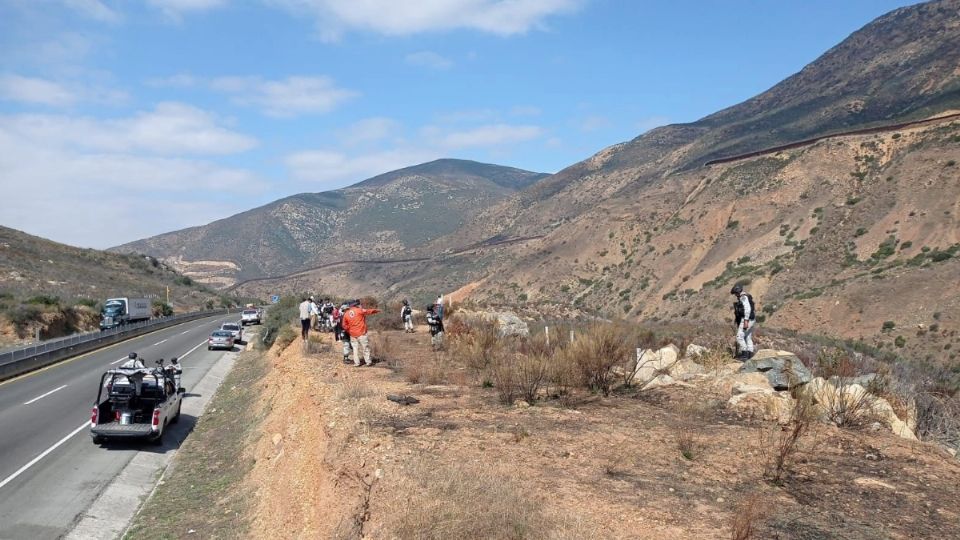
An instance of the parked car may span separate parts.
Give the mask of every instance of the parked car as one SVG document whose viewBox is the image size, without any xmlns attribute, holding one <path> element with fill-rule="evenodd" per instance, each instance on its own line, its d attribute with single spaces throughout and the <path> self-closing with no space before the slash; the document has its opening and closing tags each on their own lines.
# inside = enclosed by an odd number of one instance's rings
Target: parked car
<svg viewBox="0 0 960 540">
<path fill-rule="evenodd" d="M 242 332 L 243 334 L 243 328 L 241 322 L 235 323 L 222 323 L 220 330 L 225 331 L 231 332 L 234 338 L 235 342 L 239 343 L 243 341 Z"/>
<path fill-rule="evenodd" d="M 212 333 L 208 339 L 208 350 L 219 349 L 223 349 L 232 350 L 236 341 L 232 332 L 225 330 L 217 330 Z"/>
<path fill-rule="evenodd" d="M 261 324 L 261 315 L 259 310 L 255 309 L 243 309 L 241 316 L 241 325 L 254 324 Z"/>
</svg>

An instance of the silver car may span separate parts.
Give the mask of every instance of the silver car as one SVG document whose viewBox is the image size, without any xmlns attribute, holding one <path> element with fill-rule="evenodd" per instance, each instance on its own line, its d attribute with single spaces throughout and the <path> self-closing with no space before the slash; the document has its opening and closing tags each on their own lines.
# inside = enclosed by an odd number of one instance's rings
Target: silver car
<svg viewBox="0 0 960 540">
<path fill-rule="evenodd" d="M 220 330 L 225 331 L 231 332 L 234 338 L 235 342 L 242 342 L 243 338 L 242 336 L 243 330 L 243 326 L 239 323 L 222 323 Z"/>
<path fill-rule="evenodd" d="M 223 349 L 232 350 L 235 344 L 235 339 L 232 332 L 225 330 L 217 330 L 212 333 L 208 339 L 208 350 L 219 349 Z"/>
</svg>

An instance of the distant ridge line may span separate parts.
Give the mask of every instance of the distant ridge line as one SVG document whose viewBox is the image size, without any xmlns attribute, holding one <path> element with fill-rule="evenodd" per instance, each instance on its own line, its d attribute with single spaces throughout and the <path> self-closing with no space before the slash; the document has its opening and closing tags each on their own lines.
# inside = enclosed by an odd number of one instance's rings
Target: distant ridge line
<svg viewBox="0 0 960 540">
<path fill-rule="evenodd" d="M 450 252 L 431 257 L 423 257 L 395 259 L 342 260 L 303 269 L 284 275 L 253 278 L 242 281 L 224 289 L 225 293 L 233 292 L 238 288 L 249 283 L 287 279 L 318 270 L 348 264 L 367 264 L 378 265 L 399 264 L 415 262 L 424 262 L 447 256 L 455 256 L 475 249 L 500 246 L 544 238 L 545 234 L 510 238 L 501 238 L 497 236 Z"/>
<path fill-rule="evenodd" d="M 717 164 L 727 163 L 792 149 L 810 145 L 825 139 L 846 136 L 858 135 L 897 130 L 930 123 L 935 123 L 960 118 L 960 112 L 948 115 L 894 124 L 827 134 L 790 143 L 732 156 L 724 157 L 707 161 L 702 165 L 705 167 Z"/>
</svg>

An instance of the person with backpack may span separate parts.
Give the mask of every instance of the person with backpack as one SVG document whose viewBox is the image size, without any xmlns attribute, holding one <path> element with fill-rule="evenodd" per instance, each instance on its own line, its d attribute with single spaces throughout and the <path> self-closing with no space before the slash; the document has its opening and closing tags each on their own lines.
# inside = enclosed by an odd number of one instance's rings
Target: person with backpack
<svg viewBox="0 0 960 540">
<path fill-rule="evenodd" d="M 435 307 L 433 304 L 427 307 L 426 320 L 430 329 L 431 339 L 431 343 L 434 350 L 439 349 L 443 343 L 443 332 L 444 330 L 442 316 Z"/>
<path fill-rule="evenodd" d="M 372 366 L 371 354 L 367 332 L 366 316 L 375 314 L 381 312 L 377 309 L 365 309 L 361 304 L 360 300 L 355 300 L 347 311 L 343 317 L 342 325 L 349 335 L 354 357 L 354 366 L 359 367 L 362 365 Z M 363 365 L 360 354 L 362 348 Z"/>
<path fill-rule="evenodd" d="M 736 339 L 738 351 L 736 357 L 738 359 L 745 360 L 751 358 L 755 352 L 752 336 L 755 328 L 756 310 L 754 301 L 751 294 L 744 292 L 742 285 L 736 284 L 730 291 L 736 298 L 734 305 L 734 319 L 737 330 L 736 335 Z"/>
<path fill-rule="evenodd" d="M 353 351 L 350 342 L 349 336 L 344 329 L 342 325 L 343 315 L 349 308 L 349 304 L 345 303 L 338 308 L 335 307 L 332 315 L 333 321 L 333 330 L 335 341 L 339 341 L 342 343 L 343 357 L 343 364 L 351 364 L 350 356 Z"/>
<path fill-rule="evenodd" d="M 409 301 L 405 299 L 402 306 L 401 311 L 401 319 L 404 325 L 405 332 L 409 333 L 413 333 L 414 329 L 412 319 L 412 309 L 410 305 L 409 306 Z"/>
</svg>

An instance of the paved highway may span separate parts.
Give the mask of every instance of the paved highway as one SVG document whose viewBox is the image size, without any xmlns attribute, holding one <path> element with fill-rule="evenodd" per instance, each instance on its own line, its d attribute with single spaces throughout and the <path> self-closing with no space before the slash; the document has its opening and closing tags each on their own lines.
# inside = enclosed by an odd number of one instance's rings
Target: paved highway
<svg viewBox="0 0 960 540">
<path fill-rule="evenodd" d="M 90 413 L 102 373 L 107 369 L 115 367 L 131 352 L 137 352 L 149 366 L 158 358 L 181 357 L 183 366 L 182 385 L 187 390 L 186 399 L 190 399 L 192 388 L 224 352 L 206 350 L 205 342 L 211 331 L 227 320 L 234 321 L 240 317 L 234 313 L 185 323 L 98 350 L 0 384 L 0 539 L 55 539 L 65 534 L 108 484 L 138 452 L 167 452 L 177 448 L 197 420 L 184 414 L 180 422 L 167 431 L 163 446 L 153 446 L 148 443 L 117 442 L 101 447 L 93 444 L 88 431 Z M 131 500 L 128 504 L 137 505 L 139 501 Z"/>
</svg>

